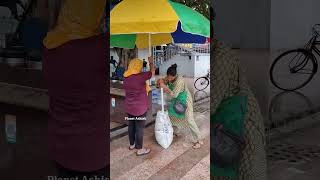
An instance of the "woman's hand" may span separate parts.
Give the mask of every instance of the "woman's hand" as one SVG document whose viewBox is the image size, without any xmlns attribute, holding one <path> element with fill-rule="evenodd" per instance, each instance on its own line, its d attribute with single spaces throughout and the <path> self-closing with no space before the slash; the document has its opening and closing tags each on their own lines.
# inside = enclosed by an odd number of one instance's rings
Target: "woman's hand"
<svg viewBox="0 0 320 180">
<path fill-rule="evenodd" d="M 157 82 L 157 86 L 159 89 L 162 85 L 163 87 L 163 84 L 165 84 L 163 79 L 158 79 Z"/>
<path fill-rule="evenodd" d="M 168 87 L 164 86 L 163 88 L 165 93 L 170 94 L 170 89 Z"/>
<path fill-rule="evenodd" d="M 153 64 L 153 57 L 151 56 L 147 58 L 149 59 L 148 60 L 149 64 Z"/>
</svg>

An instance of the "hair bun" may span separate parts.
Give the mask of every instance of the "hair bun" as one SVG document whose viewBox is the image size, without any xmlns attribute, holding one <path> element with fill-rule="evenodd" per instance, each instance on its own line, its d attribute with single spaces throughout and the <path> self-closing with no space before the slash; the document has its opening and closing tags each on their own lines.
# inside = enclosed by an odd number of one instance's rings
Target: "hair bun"
<svg viewBox="0 0 320 180">
<path fill-rule="evenodd" d="M 177 68 L 177 64 L 174 64 L 170 66 L 173 68 Z"/>
</svg>

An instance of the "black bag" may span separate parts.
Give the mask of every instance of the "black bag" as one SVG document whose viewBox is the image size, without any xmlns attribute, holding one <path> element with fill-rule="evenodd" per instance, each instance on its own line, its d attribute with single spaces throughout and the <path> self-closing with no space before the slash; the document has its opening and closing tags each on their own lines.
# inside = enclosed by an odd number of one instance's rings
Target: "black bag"
<svg viewBox="0 0 320 180">
<path fill-rule="evenodd" d="M 211 139 L 212 146 L 211 144 L 213 155 L 212 154 L 213 162 L 217 167 L 224 168 L 232 166 L 240 160 L 242 149 L 243 151 L 244 145 L 245 143 L 243 138 L 236 135 L 227 131 L 223 128 L 222 124 L 218 124 L 214 129 L 213 136 Z"/>
<path fill-rule="evenodd" d="M 175 112 L 180 115 L 182 115 L 186 112 L 187 106 L 179 101 L 180 100 L 176 100 L 174 103 L 173 107 Z"/>
</svg>

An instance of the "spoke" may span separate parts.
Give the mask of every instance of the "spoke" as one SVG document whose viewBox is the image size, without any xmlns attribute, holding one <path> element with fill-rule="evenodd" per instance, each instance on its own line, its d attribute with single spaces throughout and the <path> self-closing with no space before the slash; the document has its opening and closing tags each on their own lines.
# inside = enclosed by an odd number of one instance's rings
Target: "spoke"
<svg viewBox="0 0 320 180">
<path fill-rule="evenodd" d="M 290 61 L 289 65 L 290 67 L 293 61 L 299 54 L 300 53 L 296 53 L 296 54 Z M 301 55 L 300 56 L 301 58 Z M 299 57 L 299 59 L 300 59 L 300 58 Z"/>
<path fill-rule="evenodd" d="M 302 68 L 306 65 L 308 61 L 306 60 L 309 58 L 305 57 L 301 62 L 300 59 L 302 56 L 301 54 L 298 60 L 297 60 L 294 67 L 291 68 L 296 68 L 302 66 Z M 290 63 L 290 65 L 293 61 L 293 58 Z"/>
<path fill-rule="evenodd" d="M 300 72 L 302 70 L 300 70 L 295 73 L 304 74 L 313 74 L 312 70 L 308 70 L 307 72 Z"/>
</svg>

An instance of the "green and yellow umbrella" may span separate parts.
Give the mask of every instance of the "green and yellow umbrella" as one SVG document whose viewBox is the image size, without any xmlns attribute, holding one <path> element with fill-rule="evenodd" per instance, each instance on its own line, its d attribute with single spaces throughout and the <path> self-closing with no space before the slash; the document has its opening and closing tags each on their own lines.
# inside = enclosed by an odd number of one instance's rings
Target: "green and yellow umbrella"
<svg viewBox="0 0 320 180">
<path fill-rule="evenodd" d="M 210 37 L 210 23 L 208 19 L 196 11 L 184 5 L 167 0 L 123 0 L 112 9 L 110 13 L 110 28 L 111 38 L 110 43 L 111 47 L 134 48 L 135 46 L 138 48 L 146 48 L 163 44 L 174 43 L 203 43 L 207 42 L 207 38 Z"/>
</svg>

